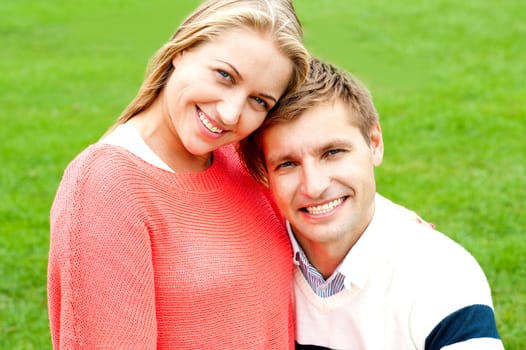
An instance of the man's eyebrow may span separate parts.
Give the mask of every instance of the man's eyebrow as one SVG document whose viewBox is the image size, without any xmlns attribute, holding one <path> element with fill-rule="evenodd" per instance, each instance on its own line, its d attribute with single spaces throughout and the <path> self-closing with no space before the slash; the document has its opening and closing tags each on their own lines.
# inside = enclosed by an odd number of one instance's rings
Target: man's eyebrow
<svg viewBox="0 0 526 350">
<path fill-rule="evenodd" d="M 236 69 L 237 68 L 230 63 L 222 60 L 216 60 L 223 63 L 229 66 L 235 73 L 239 78 L 241 80 L 243 80 L 243 75 L 242 77 L 241 73 Z M 260 95 L 266 98 L 271 100 L 275 103 L 277 103 L 279 99 L 271 95 L 264 93 L 260 93 Z"/>
<path fill-rule="evenodd" d="M 351 147 L 351 143 L 347 140 L 343 139 L 335 139 L 325 144 L 323 144 L 316 148 L 318 153 L 323 153 L 332 149 L 342 148 L 346 148 Z"/>
<path fill-rule="evenodd" d="M 329 150 L 343 148 L 348 149 L 353 147 L 349 140 L 337 138 L 325 143 L 321 143 L 311 149 L 312 154 L 319 156 L 329 151 Z M 286 161 L 293 161 L 300 156 L 293 151 L 285 154 L 281 153 L 276 153 L 266 155 L 267 163 L 271 165 L 275 164 L 279 164 Z"/>
<path fill-rule="evenodd" d="M 279 154 L 270 154 L 266 155 L 266 162 L 270 165 L 274 165 L 282 163 L 286 161 L 289 161 L 294 159 L 294 154 L 290 153 L 284 154 L 277 153 Z"/>
</svg>

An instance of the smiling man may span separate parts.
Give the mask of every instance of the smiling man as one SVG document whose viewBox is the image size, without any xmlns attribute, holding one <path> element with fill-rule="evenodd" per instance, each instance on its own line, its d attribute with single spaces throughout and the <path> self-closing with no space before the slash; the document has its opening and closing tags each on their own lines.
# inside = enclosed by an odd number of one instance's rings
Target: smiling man
<svg viewBox="0 0 526 350">
<path fill-rule="evenodd" d="M 242 157 L 252 175 L 270 188 L 278 206 L 286 218 L 290 237 L 294 250 L 297 349 L 504 349 L 496 327 L 490 289 L 482 269 L 470 253 L 445 235 L 419 222 L 411 212 L 376 193 L 374 169 L 382 163 L 384 149 L 379 119 L 368 90 L 351 76 L 331 65 L 313 59 L 309 79 L 300 91 L 283 101 L 278 113 L 272 114 L 257 131 L 239 145 Z"/>
</svg>

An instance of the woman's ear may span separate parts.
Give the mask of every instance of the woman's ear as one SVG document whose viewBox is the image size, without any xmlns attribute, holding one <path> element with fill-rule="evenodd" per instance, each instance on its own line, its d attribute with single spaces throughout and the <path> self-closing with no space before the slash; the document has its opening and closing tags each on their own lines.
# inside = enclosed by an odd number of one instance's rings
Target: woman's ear
<svg viewBox="0 0 526 350">
<path fill-rule="evenodd" d="M 178 52 L 172 59 L 172 65 L 174 68 L 175 69 L 177 67 L 178 61 L 179 63 L 183 55 L 184 51 L 180 51 L 182 52 Z"/>
</svg>

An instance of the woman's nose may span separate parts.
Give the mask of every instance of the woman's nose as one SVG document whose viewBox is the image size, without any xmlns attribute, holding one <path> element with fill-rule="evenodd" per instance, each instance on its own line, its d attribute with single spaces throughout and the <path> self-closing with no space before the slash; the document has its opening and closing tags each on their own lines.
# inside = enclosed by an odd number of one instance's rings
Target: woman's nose
<svg viewBox="0 0 526 350">
<path fill-rule="evenodd" d="M 246 99 L 239 94 L 231 94 L 218 103 L 217 109 L 219 116 L 220 121 L 226 126 L 236 125 L 240 119 Z"/>
</svg>

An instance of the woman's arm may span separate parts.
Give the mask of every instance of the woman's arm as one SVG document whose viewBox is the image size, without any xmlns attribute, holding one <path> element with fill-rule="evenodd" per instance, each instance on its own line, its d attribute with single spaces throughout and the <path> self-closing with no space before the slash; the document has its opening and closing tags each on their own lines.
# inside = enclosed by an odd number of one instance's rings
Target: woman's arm
<svg viewBox="0 0 526 350">
<path fill-rule="evenodd" d="M 137 204 L 112 175 L 96 170 L 88 173 L 74 166 L 67 170 L 57 193 L 51 212 L 51 236 L 48 275 L 48 301 L 51 331 L 54 349 L 118 348 L 125 349 L 155 349 L 157 334 L 155 307 L 155 293 L 150 240 L 147 230 L 137 215 Z"/>
</svg>

